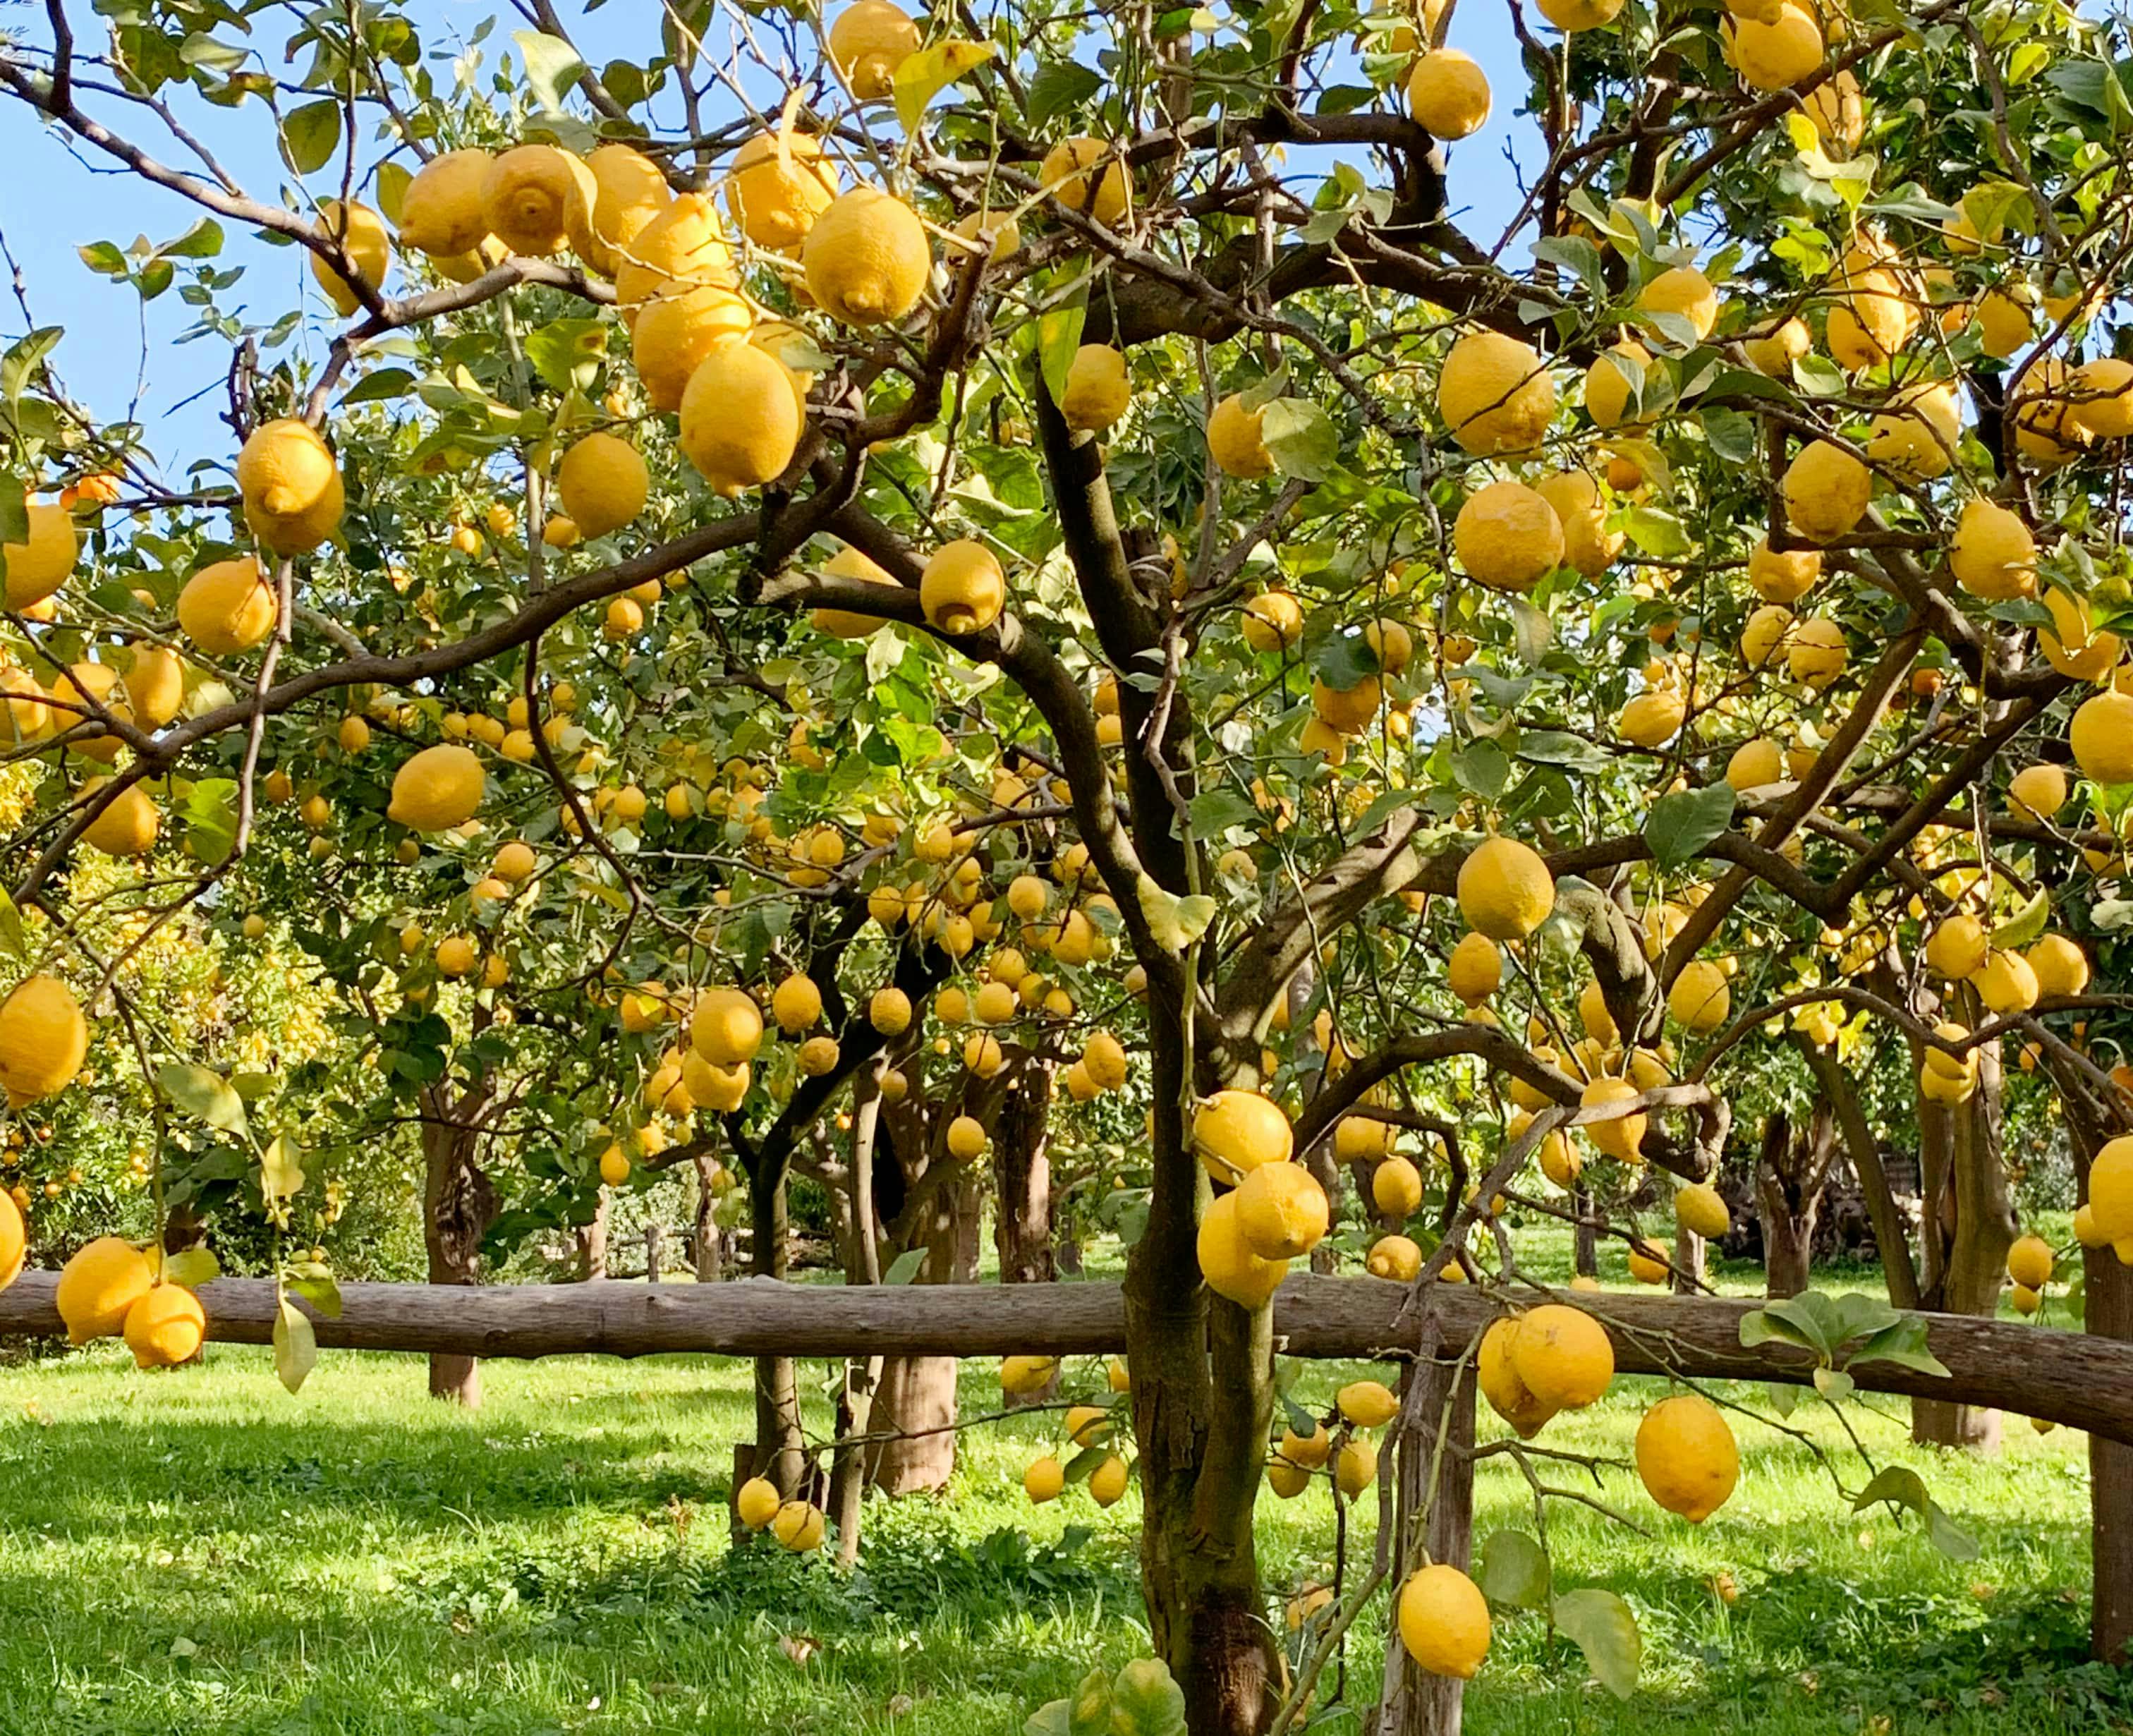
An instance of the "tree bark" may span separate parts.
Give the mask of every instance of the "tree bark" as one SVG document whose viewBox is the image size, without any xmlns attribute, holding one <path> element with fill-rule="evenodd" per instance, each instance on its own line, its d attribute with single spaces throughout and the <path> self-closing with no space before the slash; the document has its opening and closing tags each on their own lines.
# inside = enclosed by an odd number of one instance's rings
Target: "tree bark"
<svg viewBox="0 0 2133 1736">
<path fill-rule="evenodd" d="M 807 1464 L 799 1412 L 796 1361 L 789 1353 L 758 1356 L 754 1367 L 755 1434 L 749 1462 L 749 1475 L 767 1477 L 788 1498 L 799 1488 Z M 773 1187 L 751 1186 L 751 1272 L 754 1276 L 783 1279 L 788 1269 L 788 1223 L 786 1188 L 782 1173 Z"/>
<path fill-rule="evenodd" d="M 1897 1206 L 1875 1137 L 1845 1068 L 1833 1052 L 1802 1039 L 1799 1047 L 1822 1095 L 1832 1108 L 1847 1154 L 1866 1201 L 1891 1304 L 1907 1310 L 1919 1306 L 1919 1281 L 1908 1223 Z"/>
<path fill-rule="evenodd" d="M 576 1256 L 576 1275 L 579 1281 L 604 1280 L 609 1273 L 609 1222 L 611 1202 L 604 1190 L 598 1199 L 592 1220 L 575 1228 Z"/>
<path fill-rule="evenodd" d="M 1057 1269 L 1053 1251 L 1047 1127 L 1053 1063 L 1033 1058 L 1018 1070 L 1018 1077 L 1003 1099 L 993 1134 L 993 1171 L 995 1194 L 994 1239 L 1002 1283 L 1042 1283 L 1055 1280 Z"/>
<path fill-rule="evenodd" d="M 1419 1365 L 1412 1377 L 1422 1383 L 1418 1401 L 1422 1428 L 1404 1432 L 1399 1451 L 1400 1490 L 1394 1546 L 1409 1534 L 1412 1515 L 1423 1514 L 1422 1543 L 1430 1561 L 1469 1569 L 1472 1555 L 1476 1388 L 1471 1368 L 1434 1360 Z M 1379 1721 L 1379 1736 L 1461 1736 L 1465 1682 L 1416 1669 L 1402 1650 L 1398 1685 Z M 1417 1564 L 1399 1560 L 1391 1588 L 1394 1611 L 1406 1573 Z M 1444 1437 L 1439 1454 L 1440 1420 Z M 1437 1483 L 1429 1486 L 1433 1466 Z"/>
<path fill-rule="evenodd" d="M 1574 1271 L 1577 1275 L 1595 1277 L 1598 1275 L 1598 1232 L 1593 1199 L 1590 1191 L 1581 1184 L 1572 1187 L 1572 1201 L 1577 1220 L 1574 1232 Z"/>
<path fill-rule="evenodd" d="M 877 1354 L 849 1358 L 840 1398 L 831 1481 L 830 1517 L 838 1532 L 837 1560 L 847 1567 L 856 1560 L 860 1541 L 867 1454 L 859 1439 L 872 1428 L 874 1398 L 882 1378 L 885 1359 Z M 874 1285 L 881 1282 L 880 1251 L 874 1186 L 874 1170 L 882 1110 L 879 1066 L 856 1078 L 845 1259 L 847 1285 Z"/>
<path fill-rule="evenodd" d="M 460 1286 L 479 1284 L 480 1245 L 497 1209 L 496 1193 L 478 1160 L 479 1132 L 476 1119 L 485 1097 L 478 1090 L 454 1099 L 444 1087 L 425 1087 L 419 1100 L 424 1116 L 421 1137 L 425 1157 L 424 1229 L 428 1280 L 431 1285 Z M 472 1410 L 480 1405 L 482 1387 L 479 1360 L 471 1355 L 439 1353 L 428 1359 L 429 1396 Z"/>
<path fill-rule="evenodd" d="M 700 1155 L 693 1160 L 698 1183 L 693 1231 L 692 1256 L 695 1275 L 700 1284 L 716 1283 L 722 1275 L 721 1234 L 715 1218 L 716 1199 L 711 1183 L 717 1167 L 715 1160 L 708 1155 Z"/>
</svg>

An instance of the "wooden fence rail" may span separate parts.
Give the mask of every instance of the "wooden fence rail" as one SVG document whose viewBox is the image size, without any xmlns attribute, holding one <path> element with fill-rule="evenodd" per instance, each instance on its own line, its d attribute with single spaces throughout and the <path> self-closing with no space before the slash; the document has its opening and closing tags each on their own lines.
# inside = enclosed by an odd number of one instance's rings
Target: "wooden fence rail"
<svg viewBox="0 0 2133 1736">
<path fill-rule="evenodd" d="M 1124 1305 L 1117 1284 L 1095 1281 L 1019 1285 L 840 1287 L 751 1279 L 701 1286 L 609 1283 L 469 1288 L 404 1284 L 344 1284 L 340 1319 L 314 1318 L 321 1347 L 524 1358 L 562 1354 L 785 1354 L 835 1358 L 854 1354 L 1101 1354 L 1124 1348 Z M 2133 1445 L 2133 1343 L 1965 1316 L 1924 1314 L 1930 1348 L 1950 1372 L 1945 1378 L 1880 1362 L 1851 1367 L 1861 1390 L 1999 1407 Z M 1815 1364 L 1809 1354 L 1779 1346 L 1740 1347 L 1739 1319 L 1755 1303 L 1659 1295 L 1590 1294 L 1567 1297 L 1606 1324 L 1623 1372 L 1808 1383 Z M 1392 1359 L 1411 1356 L 1420 1338 L 1414 1319 L 1400 1320 L 1408 1287 L 1370 1278 L 1296 1275 L 1285 1282 L 1276 1300 L 1276 1330 L 1283 1353 L 1318 1359 Z M 266 1343 L 274 1320 L 274 1286 L 266 1280 L 219 1279 L 200 1287 L 213 1340 Z M 60 1335 L 54 1273 L 28 1271 L 0 1295 L 0 1338 Z M 1437 1285 L 1431 1300 L 1446 1343 L 1464 1344 L 1486 1323 L 1495 1304 L 1471 1289 Z"/>
</svg>

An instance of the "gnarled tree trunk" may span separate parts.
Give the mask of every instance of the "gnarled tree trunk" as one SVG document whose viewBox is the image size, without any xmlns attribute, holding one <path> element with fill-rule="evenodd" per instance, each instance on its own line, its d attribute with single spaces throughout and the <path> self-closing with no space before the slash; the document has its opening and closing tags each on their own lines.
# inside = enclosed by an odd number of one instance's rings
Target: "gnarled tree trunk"
<svg viewBox="0 0 2133 1736">
<path fill-rule="evenodd" d="M 1758 1207 L 1763 1230 L 1768 1293 L 1773 1299 L 1798 1295 L 1810 1286 L 1813 1239 L 1837 1145 L 1835 1119 L 1829 1104 L 1818 1102 L 1804 1130 L 1796 1130 L 1784 1110 L 1773 1111 L 1766 1121 L 1755 1172 Z"/>
<path fill-rule="evenodd" d="M 434 1285 L 472 1285 L 479 1282 L 481 1243 L 498 1207 L 494 1189 L 479 1161 L 479 1117 L 487 1102 L 486 1092 L 478 1086 L 455 1098 L 446 1086 L 425 1087 L 419 1097 L 422 1112 L 421 1141 L 425 1161 L 424 1230 L 428 1281 Z M 478 1359 L 469 1356 L 438 1353 L 429 1357 L 429 1395 L 474 1410 L 481 1401 L 481 1380 Z"/>
</svg>

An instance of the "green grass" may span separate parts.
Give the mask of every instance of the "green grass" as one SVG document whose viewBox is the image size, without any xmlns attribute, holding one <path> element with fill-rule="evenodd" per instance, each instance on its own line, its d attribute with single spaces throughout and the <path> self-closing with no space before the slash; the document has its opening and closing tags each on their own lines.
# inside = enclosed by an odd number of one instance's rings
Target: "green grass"
<svg viewBox="0 0 2133 1736">
<path fill-rule="evenodd" d="M 855 1574 L 727 1541 L 722 1505 L 733 1441 L 745 1425 L 745 1369 L 708 1359 L 487 1364 L 488 1405 L 472 1416 L 427 1401 L 421 1359 L 328 1353 L 300 1399 L 282 1393 L 262 1351 L 214 1346 L 206 1367 L 146 1377 L 108 1347 L 0 1371 L 0 1731 L 105 1736 L 545 1736 L 545 1733 L 815 1733 L 834 1736 L 1016 1736 L 1028 1712 L 1098 1662 L 1115 1667 L 1145 1648 L 1133 1561 L 1138 1492 L 1100 1514 L 1081 1490 L 1033 1512 L 1018 1488 L 1022 1465 L 1052 1441 L 1056 1419 L 1034 1415 L 970 1434 L 950 1496 L 869 1508 L 867 1548 Z M 1558 1585 L 1606 1584 L 1631 1600 L 1647 1644 L 1643 1689 L 1628 1706 L 1608 1700 L 1531 1619 L 1505 1619 L 1468 1709 L 1476 1736 L 1837 1735 L 1871 1731 L 2077 1736 L 2133 1729 L 2133 1688 L 2084 1661 L 2087 1473 L 2080 1438 L 2012 1427 L 2005 1455 L 1989 1464 L 1918 1452 L 1905 1444 L 1902 1406 L 1878 1401 L 1852 1413 L 1876 1462 L 1912 1464 L 1981 1547 L 1975 1561 L 1951 1561 L 1883 1512 L 1851 1517 L 1805 1447 L 1743 1423 L 1744 1483 L 1731 1504 L 1700 1529 L 1657 1512 L 1627 1470 L 1605 1473 L 1603 1496 L 1645 1527 L 1643 1536 L 1564 1503 L 1551 1514 Z M 1278 1589 L 1330 1573 L 1334 1533 L 1331 1499 L 1317 1489 L 1294 1502 L 1262 1502 L 1263 1565 Z M 1624 1381 L 1600 1407 L 1551 1424 L 1546 1444 L 1622 1454 L 1657 1383 Z M 1532 1522 L 1524 1485 L 1500 1459 L 1482 1467 L 1480 1531 Z M 1380 1617 L 1359 1629 L 1353 1656 L 1365 1685 L 1379 1668 Z M 965 1408 L 991 1408 L 992 1365 L 965 1364 Z M 1306 1368 L 1298 1394 L 1321 1403 L 1351 1370 Z M 1827 1410 L 1793 1419 L 1833 1449 L 1843 1439 Z M 1711 1587 L 1723 1574 L 1738 1588 L 1730 1606 Z"/>
</svg>

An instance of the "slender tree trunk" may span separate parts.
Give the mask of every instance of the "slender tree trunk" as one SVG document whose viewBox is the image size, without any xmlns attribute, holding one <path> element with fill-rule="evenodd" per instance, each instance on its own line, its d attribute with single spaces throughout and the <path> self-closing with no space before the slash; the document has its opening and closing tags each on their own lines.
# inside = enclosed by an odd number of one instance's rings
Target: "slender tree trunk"
<svg viewBox="0 0 2133 1736">
<path fill-rule="evenodd" d="M 755 1430 L 753 1448 L 748 1451 L 748 1474 L 766 1476 L 788 1497 L 800 1488 L 806 1463 L 799 1410 L 795 1358 L 773 1354 L 754 1358 Z M 785 1185 L 782 1177 L 774 1187 L 751 1186 L 751 1273 L 782 1280 L 788 1271 L 788 1223 Z"/>
<path fill-rule="evenodd" d="M 710 1181 L 715 1169 L 715 1160 L 705 1155 L 695 1160 L 697 1185 L 692 1252 L 695 1275 L 698 1283 L 714 1283 L 721 1277 L 720 1232 L 715 1218 L 716 1199 Z"/>
<path fill-rule="evenodd" d="M 1577 1185 L 1572 1191 L 1572 1202 L 1577 1221 L 1574 1231 L 1574 1271 L 1580 1276 L 1598 1276 L 1598 1234 L 1592 1195 L 1583 1185 Z"/>
<path fill-rule="evenodd" d="M 993 1171 L 996 1205 L 994 1238 L 1002 1283 L 1052 1282 L 1057 1275 L 1052 1245 L 1051 1184 L 1048 1155 L 1047 1116 L 1052 1074 L 1052 1063 L 1032 1059 L 1018 1070 L 1017 1079 L 1003 1099 L 993 1134 Z"/>
<path fill-rule="evenodd" d="M 1935 1305 L 1944 1311 L 1988 1318 L 1996 1312 L 2005 1281 L 2005 1261 L 2017 1230 L 2001 1146 L 2000 1107 L 2002 1081 L 1997 1045 L 1986 1045 L 1977 1049 L 1980 1078 L 1974 1096 L 1951 1114 L 1947 1152 L 1948 1180 L 1937 1213 L 1929 1198 L 1927 1227 L 1929 1242 L 1938 1237 L 1944 1249 Z M 1989 1454 L 1997 1451 L 2002 1438 L 2001 1414 L 1989 1408 L 1938 1401 L 1917 1401 L 1913 1406 L 1913 1439 L 1921 1444 L 1960 1447 Z"/>
<path fill-rule="evenodd" d="M 943 1488 L 953 1473 L 956 1443 L 958 1358 L 942 1357 L 901 1357 L 885 1360 L 873 1408 L 875 1433 L 897 1432 L 898 1438 L 879 1442 L 870 1454 L 869 1481 L 892 1497 Z M 940 1191 L 929 1213 L 923 1242 L 927 1253 L 915 1282 L 941 1284 L 958 1281 L 975 1254 L 975 1178 L 955 1176 Z"/>
<path fill-rule="evenodd" d="M 856 1561 L 860 1543 L 868 1454 L 857 1438 L 866 1435 L 873 1425 L 874 1398 L 884 1372 L 884 1358 L 872 1355 L 848 1360 L 838 1408 L 836 1444 L 833 1451 L 829 1513 L 837 1531 L 837 1560 L 846 1567 Z M 879 1088 L 879 1065 L 856 1077 L 845 1261 L 848 1285 L 879 1285 L 882 1276 L 874 1175 L 882 1106 Z"/>
<path fill-rule="evenodd" d="M 1707 1245 L 1705 1239 L 1684 1226 L 1677 1226 L 1672 1262 L 1675 1269 L 1670 1287 L 1675 1295 L 1695 1295 L 1707 1279 Z"/>
<path fill-rule="evenodd" d="M 1907 1222 L 1897 1206 L 1877 1141 L 1847 1071 L 1834 1053 L 1803 1040 L 1799 1047 L 1822 1095 L 1832 1107 L 1847 1156 L 1865 1198 L 1891 1304 L 1909 1310 L 1919 1306 L 1919 1282 Z"/>
<path fill-rule="evenodd" d="M 420 1101 L 426 1118 L 421 1132 L 425 1158 L 424 1230 L 429 1283 L 463 1286 L 479 1283 L 480 1245 L 498 1208 L 494 1190 L 477 1160 L 479 1137 L 470 1112 L 480 1099 L 471 1094 L 454 1102 L 441 1089 L 425 1089 Z M 479 1408 L 482 1391 L 479 1360 L 470 1356 L 434 1354 L 428 1359 L 429 1395 L 471 1409 Z"/>
<path fill-rule="evenodd" d="M 656 1285 L 662 1281 L 664 1247 L 664 1229 L 659 1222 L 655 1220 L 646 1222 L 643 1232 L 646 1252 L 647 1282 Z"/>
<path fill-rule="evenodd" d="M 592 1220 L 575 1229 L 577 1277 L 580 1281 L 604 1280 L 609 1273 L 609 1222 L 611 1202 L 604 1190 L 598 1200 Z"/>
<path fill-rule="evenodd" d="M 1413 1377 L 1424 1382 L 1419 1401 L 1423 1427 L 1404 1435 L 1400 1444 L 1397 1540 L 1409 1536 L 1413 1515 L 1423 1514 L 1422 1544 L 1431 1561 L 1469 1569 L 1472 1555 L 1476 1389 L 1471 1370 L 1432 1359 L 1418 1366 Z M 1396 1665 L 1389 1658 L 1388 1677 L 1397 1681 L 1378 1721 L 1379 1736 L 1461 1736 L 1465 1682 L 1415 1669 L 1395 1640 L 1389 1638 L 1389 1650 L 1399 1655 Z M 1392 1590 L 1393 1608 L 1411 1562 L 1396 1560 Z"/>
</svg>

